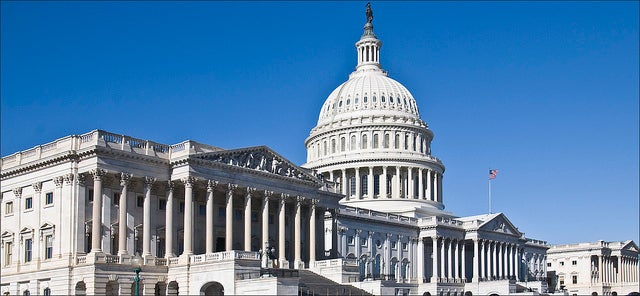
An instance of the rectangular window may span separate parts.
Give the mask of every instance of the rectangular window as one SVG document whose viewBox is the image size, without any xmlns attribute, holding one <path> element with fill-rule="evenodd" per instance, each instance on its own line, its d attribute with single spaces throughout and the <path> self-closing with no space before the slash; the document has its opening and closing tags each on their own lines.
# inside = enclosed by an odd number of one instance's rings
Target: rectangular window
<svg viewBox="0 0 640 296">
<path fill-rule="evenodd" d="M 547 267 L 551 267 L 552 265 L 551 261 L 550 263 L 549 261 L 547 264 Z"/>
<path fill-rule="evenodd" d="M 45 194 L 45 205 L 48 205 L 53 204 L 53 192 L 49 192 Z"/>
<path fill-rule="evenodd" d="M 347 243 L 350 245 L 354 245 L 354 236 L 348 236 L 347 239 Z"/>
<path fill-rule="evenodd" d="M 27 197 L 25 200 L 25 210 L 32 209 L 33 205 L 33 198 L 31 197 Z"/>
<path fill-rule="evenodd" d="M 12 242 L 7 242 L 5 245 L 5 266 L 7 266 L 11 264 L 12 258 L 13 249 Z"/>
<path fill-rule="evenodd" d="M 560 276 L 559 279 L 559 284 L 560 286 L 564 286 L 564 276 Z"/>
<path fill-rule="evenodd" d="M 185 204 L 184 202 L 180 202 L 179 207 L 179 211 L 180 213 L 184 213 L 185 208 Z"/>
<path fill-rule="evenodd" d="M 402 249 L 406 251 L 408 248 L 408 244 L 406 243 L 402 243 Z"/>
<path fill-rule="evenodd" d="M 361 175 L 361 189 L 362 195 L 368 195 L 368 177 L 367 175 L 363 175 L 362 177 Z"/>
<path fill-rule="evenodd" d="M 158 204 L 159 211 L 160 210 L 166 210 L 167 200 L 165 199 L 160 198 Z"/>
<path fill-rule="evenodd" d="M 380 193 L 380 175 L 374 175 L 374 195 L 379 195 Z"/>
<path fill-rule="evenodd" d="M 349 178 L 350 182 L 349 181 L 350 189 L 350 195 L 355 195 L 356 193 L 356 179 L 355 177 L 351 177 Z"/>
<path fill-rule="evenodd" d="M 5 205 L 5 214 L 12 214 L 13 212 L 13 202 L 7 202 Z"/>
<path fill-rule="evenodd" d="M 564 262 L 562 261 L 559 262 L 560 266 L 564 266 Z"/>
<path fill-rule="evenodd" d="M 391 242 L 391 247 L 392 249 L 396 249 L 397 247 L 397 243 L 398 242 L 395 241 Z"/>
<path fill-rule="evenodd" d="M 87 199 L 89 202 L 93 202 L 93 197 L 94 193 L 93 189 L 89 189 L 87 192 Z"/>
<path fill-rule="evenodd" d="M 573 266 L 577 265 L 577 260 L 573 260 L 572 263 L 572 265 L 575 265 Z"/>
<path fill-rule="evenodd" d="M 53 254 L 53 236 L 51 235 L 47 235 L 45 238 L 45 259 L 51 259 Z"/>
<path fill-rule="evenodd" d="M 136 199 L 136 203 L 137 207 L 143 207 L 144 201 L 144 196 L 140 195 L 138 195 Z"/>
<path fill-rule="evenodd" d="M 573 275 L 572 278 L 572 282 L 573 284 L 577 284 L 577 275 Z"/>
<path fill-rule="evenodd" d="M 369 241 L 365 238 L 361 238 L 361 243 L 360 241 L 361 246 L 367 246 L 367 241 Z"/>
<path fill-rule="evenodd" d="M 25 255 L 24 262 L 31 262 L 32 260 L 32 251 L 33 243 L 32 239 L 26 239 L 25 242 Z"/>
<path fill-rule="evenodd" d="M 204 205 L 199 205 L 199 215 L 201 216 L 205 216 L 206 214 L 206 206 Z"/>
<path fill-rule="evenodd" d="M 115 193 L 114 191 L 113 196 L 112 202 L 114 206 L 119 206 L 120 198 L 120 193 L 116 192 Z"/>
</svg>

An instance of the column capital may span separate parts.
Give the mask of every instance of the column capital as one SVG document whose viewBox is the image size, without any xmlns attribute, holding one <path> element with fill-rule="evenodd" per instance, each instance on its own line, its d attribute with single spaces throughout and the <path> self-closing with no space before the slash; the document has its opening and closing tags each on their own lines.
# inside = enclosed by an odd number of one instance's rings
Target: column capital
<svg viewBox="0 0 640 296">
<path fill-rule="evenodd" d="M 64 181 L 67 185 L 71 185 L 74 179 L 74 174 L 70 173 L 66 174 L 62 176 L 64 180 Z"/>
<path fill-rule="evenodd" d="M 311 206 L 314 208 L 316 208 L 319 203 L 319 199 L 311 199 Z"/>
<path fill-rule="evenodd" d="M 246 195 L 247 197 L 251 197 L 252 194 L 256 192 L 256 188 L 252 187 L 247 187 L 246 190 Z"/>
<path fill-rule="evenodd" d="M 214 192 L 216 187 L 219 185 L 219 182 L 215 180 L 207 180 L 207 192 Z"/>
<path fill-rule="evenodd" d="M 93 175 L 94 180 L 98 181 L 102 180 L 103 176 L 107 175 L 106 174 L 105 170 L 97 168 L 89 171 L 90 174 Z"/>
<path fill-rule="evenodd" d="M 233 191 L 235 191 L 238 187 L 238 185 L 233 183 L 228 183 L 227 186 L 228 193 L 233 193 Z"/>
<path fill-rule="evenodd" d="M 64 180 L 62 176 L 58 176 L 54 178 L 53 179 L 54 183 L 56 187 L 57 188 L 61 188 L 63 186 Z"/>
<path fill-rule="evenodd" d="M 120 174 L 120 186 L 124 187 L 129 185 L 129 184 L 131 181 L 132 175 L 128 173 L 122 172 Z"/>
<path fill-rule="evenodd" d="M 361 234 L 362 230 L 360 229 L 354 229 L 356 235 L 359 236 Z"/>
<path fill-rule="evenodd" d="M 391 238 L 393 235 L 389 233 L 386 233 L 385 236 L 387 239 L 391 239 Z"/>
<path fill-rule="evenodd" d="M 298 196 L 295 197 L 295 198 L 297 205 L 299 205 L 307 199 L 303 196 L 298 195 Z"/>
<path fill-rule="evenodd" d="M 285 193 L 282 193 L 281 195 L 280 202 L 281 204 L 285 204 L 287 200 L 288 198 L 289 200 L 290 195 Z"/>
<path fill-rule="evenodd" d="M 173 192 L 175 188 L 175 182 L 171 180 L 168 180 L 166 183 L 166 191 L 169 192 Z"/>
<path fill-rule="evenodd" d="M 192 188 L 196 181 L 196 178 L 194 177 L 190 177 L 190 176 L 188 177 L 183 177 L 181 180 L 183 184 L 184 182 L 185 187 L 189 187 Z"/>
<path fill-rule="evenodd" d="M 264 190 L 264 199 L 267 200 L 272 198 L 274 194 L 274 192 L 269 190 Z"/>
<path fill-rule="evenodd" d="M 375 233 L 374 231 L 368 231 L 367 235 L 368 237 L 372 237 Z"/>
<path fill-rule="evenodd" d="M 22 187 L 17 187 L 12 190 L 15 197 L 17 198 L 21 198 L 22 192 Z"/>
<path fill-rule="evenodd" d="M 78 174 L 77 176 L 77 180 L 76 180 L 79 185 L 84 186 L 86 181 L 86 175 L 84 174 Z"/>
<path fill-rule="evenodd" d="M 156 181 L 156 178 L 154 177 L 145 176 L 144 179 L 144 184 L 150 188 Z"/>
</svg>

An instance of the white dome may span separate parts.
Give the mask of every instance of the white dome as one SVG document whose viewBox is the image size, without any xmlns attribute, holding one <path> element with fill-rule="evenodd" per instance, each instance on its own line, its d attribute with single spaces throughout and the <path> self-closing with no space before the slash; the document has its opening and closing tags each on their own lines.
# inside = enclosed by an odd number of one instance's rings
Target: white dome
<svg viewBox="0 0 640 296">
<path fill-rule="evenodd" d="M 347 118 L 376 115 L 397 116 L 408 117 L 420 120 L 418 109 L 414 98 L 407 88 L 397 81 L 388 77 L 386 72 L 378 68 L 372 67 L 368 69 L 359 69 L 352 73 L 349 79 L 336 88 L 327 98 L 320 112 L 318 122 L 318 126 L 320 126 Z"/>
</svg>

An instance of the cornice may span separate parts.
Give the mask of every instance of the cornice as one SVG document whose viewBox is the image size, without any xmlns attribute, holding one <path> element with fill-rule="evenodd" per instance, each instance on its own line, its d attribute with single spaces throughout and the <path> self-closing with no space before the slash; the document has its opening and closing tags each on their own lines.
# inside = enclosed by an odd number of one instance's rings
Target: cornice
<svg viewBox="0 0 640 296">
<path fill-rule="evenodd" d="M 422 160 L 410 158 L 392 157 L 377 157 L 369 155 L 365 158 L 359 159 L 348 159 L 336 161 L 328 162 L 324 164 L 318 165 L 308 166 L 313 169 L 319 170 L 333 166 L 336 166 L 348 164 L 353 164 L 369 162 L 377 162 L 375 167 L 384 166 L 384 163 L 379 163 L 383 161 L 407 163 L 409 165 L 422 164 L 426 165 L 430 164 L 434 164 L 440 167 L 443 173 L 444 171 L 444 165 L 441 163 L 434 160 Z M 315 161 L 307 164 L 312 164 L 319 161 Z"/>
<path fill-rule="evenodd" d="M 328 127 L 324 127 L 320 129 L 314 128 L 311 132 L 309 136 L 305 140 L 305 146 L 310 142 L 318 138 L 321 138 L 329 134 L 356 131 L 362 131 L 363 129 L 376 128 L 386 128 L 393 129 L 396 131 L 409 131 L 420 132 L 428 134 L 432 140 L 434 136 L 433 132 L 427 127 L 419 126 L 403 123 L 396 123 L 382 122 L 378 123 L 372 122 L 374 123 L 364 123 L 350 124 L 347 126 Z"/>
<path fill-rule="evenodd" d="M 32 162 L 20 165 L 12 168 L 8 170 L 3 170 L 0 176 L 1 179 L 4 180 L 8 178 L 24 174 L 44 168 L 52 166 L 67 161 L 74 161 L 78 160 L 79 156 L 75 151 L 65 151 L 65 152 Z"/>
</svg>

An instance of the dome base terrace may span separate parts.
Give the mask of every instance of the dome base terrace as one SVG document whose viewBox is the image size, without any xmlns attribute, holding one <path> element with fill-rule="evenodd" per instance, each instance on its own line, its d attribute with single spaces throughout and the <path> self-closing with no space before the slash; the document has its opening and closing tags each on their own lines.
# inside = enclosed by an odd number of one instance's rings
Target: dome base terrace
<svg viewBox="0 0 640 296">
<path fill-rule="evenodd" d="M 402 198 L 402 199 L 385 198 L 363 199 L 345 199 L 340 200 L 341 205 L 365 209 L 399 215 L 415 218 L 422 218 L 435 216 L 451 218 L 455 217 L 453 213 L 444 210 L 444 204 L 427 200 L 411 199 Z"/>
</svg>

